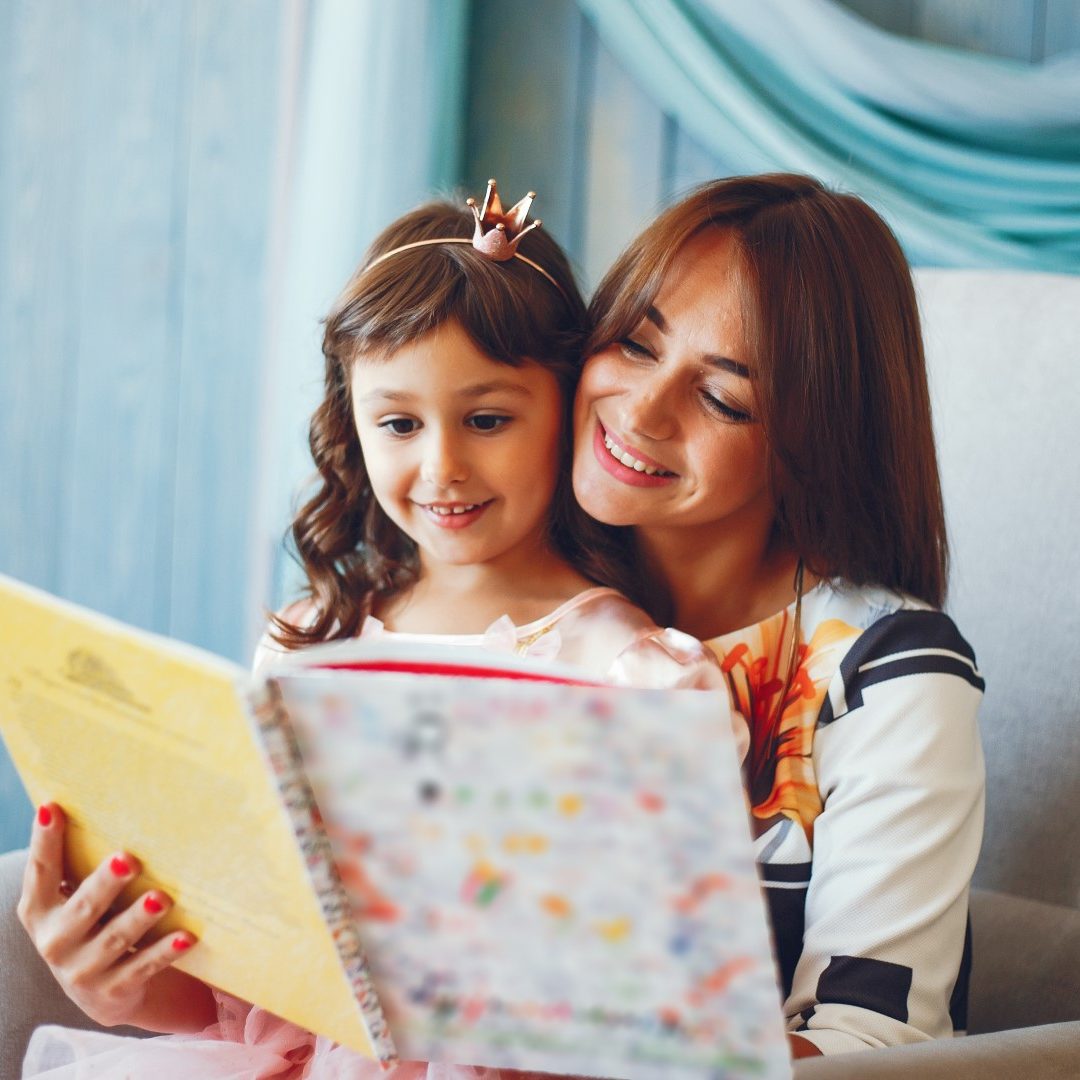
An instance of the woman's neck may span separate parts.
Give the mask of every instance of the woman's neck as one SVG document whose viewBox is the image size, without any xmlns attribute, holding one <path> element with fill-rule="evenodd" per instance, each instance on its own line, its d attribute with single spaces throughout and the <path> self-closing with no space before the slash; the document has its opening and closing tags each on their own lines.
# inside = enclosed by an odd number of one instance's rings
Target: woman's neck
<svg viewBox="0 0 1080 1080">
<path fill-rule="evenodd" d="M 504 559 L 494 563 L 425 566 L 422 559 L 420 577 L 414 586 L 377 606 L 374 613 L 389 629 L 402 632 L 436 634 L 481 634 L 497 619 L 506 614 L 517 625 L 527 624 L 543 617 L 594 584 L 546 547 L 531 553 L 527 559 Z"/>
<path fill-rule="evenodd" d="M 759 622 L 784 608 L 795 599 L 794 578 L 799 559 L 790 547 L 770 544 L 771 526 L 756 533 L 741 527 L 737 530 L 672 528 L 667 530 L 638 528 L 638 536 L 647 571 L 657 576 L 673 600 L 673 626 L 705 641 Z M 805 574 L 803 592 L 818 580 Z"/>
</svg>

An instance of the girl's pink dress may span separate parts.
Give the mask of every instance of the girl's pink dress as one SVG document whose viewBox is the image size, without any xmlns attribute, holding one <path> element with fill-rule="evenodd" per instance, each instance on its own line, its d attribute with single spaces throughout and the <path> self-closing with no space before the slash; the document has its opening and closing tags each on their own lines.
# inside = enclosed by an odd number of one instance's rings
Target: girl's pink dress
<svg viewBox="0 0 1080 1080">
<path fill-rule="evenodd" d="M 317 1036 L 262 1009 L 216 991 L 219 1022 L 197 1035 L 162 1035 L 143 1039 L 47 1026 L 37 1029 L 31 1039 L 23 1065 L 23 1080 L 81 1080 L 85 1078 L 148 1080 L 385 1080 L 522 1080 L 528 1073 L 437 1063 L 405 1062 L 385 1073 L 373 1062 L 323 1036 Z M 444 644 L 491 652 L 507 652 L 576 665 L 591 675 L 620 685 L 644 688 L 697 688 L 722 692 L 722 707 L 730 712 L 726 685 L 714 655 L 695 639 L 676 630 L 660 628 L 614 589 L 594 588 L 581 593 L 544 618 L 517 628 L 505 615 L 480 635 L 428 635 L 388 632 L 377 619 L 368 617 L 359 636 Z M 256 672 L 280 651 L 266 636 L 256 651 L 254 666 Z M 741 758 L 749 745 L 746 726 L 736 713 L 731 715 Z"/>
</svg>

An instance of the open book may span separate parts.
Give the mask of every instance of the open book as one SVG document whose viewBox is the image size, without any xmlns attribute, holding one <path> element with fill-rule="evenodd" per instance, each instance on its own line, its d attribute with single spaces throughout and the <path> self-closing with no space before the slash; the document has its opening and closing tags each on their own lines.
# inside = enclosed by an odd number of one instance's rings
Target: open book
<svg viewBox="0 0 1080 1080">
<path fill-rule="evenodd" d="M 592 685 L 568 668 L 463 650 L 342 642 L 290 654 L 258 680 L 220 658 L 115 622 L 0 576 L 0 731 L 32 801 L 57 800 L 69 813 L 69 872 L 80 878 L 112 850 L 129 849 L 146 867 L 128 896 L 159 886 L 177 901 L 163 926 L 189 928 L 201 941 L 178 965 L 207 982 L 387 1064 L 399 1057 L 624 1078 L 789 1077 L 775 974 L 729 721 L 710 694 L 699 691 L 639 691 Z"/>
</svg>

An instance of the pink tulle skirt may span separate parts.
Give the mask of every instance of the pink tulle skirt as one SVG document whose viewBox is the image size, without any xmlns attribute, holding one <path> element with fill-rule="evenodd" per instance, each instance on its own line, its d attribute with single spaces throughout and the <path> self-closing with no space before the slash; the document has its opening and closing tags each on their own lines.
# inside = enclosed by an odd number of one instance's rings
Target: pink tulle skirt
<svg viewBox="0 0 1080 1080">
<path fill-rule="evenodd" d="M 385 1072 L 367 1058 L 262 1010 L 218 994 L 219 1022 L 199 1034 L 158 1036 L 143 1039 L 51 1026 L 42 1026 L 33 1033 L 23 1064 L 22 1080 L 181 1080 L 496 1080 L 501 1076 L 522 1078 L 525 1074 L 462 1066 L 407 1061 Z"/>
</svg>

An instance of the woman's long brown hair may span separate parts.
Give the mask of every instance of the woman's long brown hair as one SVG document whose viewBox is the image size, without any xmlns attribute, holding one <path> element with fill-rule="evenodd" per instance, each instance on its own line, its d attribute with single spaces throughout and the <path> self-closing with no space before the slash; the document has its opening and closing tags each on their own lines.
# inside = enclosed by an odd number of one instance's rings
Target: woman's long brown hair
<svg viewBox="0 0 1080 1080">
<path fill-rule="evenodd" d="M 659 216 L 620 257 L 602 282 L 589 308 L 594 327 L 586 348 L 590 356 L 633 331 L 645 315 L 678 251 L 694 235 L 709 227 L 729 231 L 737 240 L 757 380 L 756 402 L 771 455 L 776 540 L 791 546 L 815 574 L 860 585 L 883 585 L 940 607 L 947 583 L 948 549 L 919 316 L 909 267 L 897 241 L 881 217 L 857 196 L 832 192 L 805 175 L 776 174 L 716 181 L 701 187 Z"/>
<path fill-rule="evenodd" d="M 480 350 L 495 360 L 515 367 L 529 359 L 552 371 L 559 383 L 564 406 L 562 443 L 556 490 L 549 516 L 549 540 L 553 549 L 592 581 L 613 586 L 633 597 L 637 587 L 623 558 L 630 546 L 624 532 L 597 523 L 576 506 L 570 481 L 572 401 L 584 353 L 588 325 L 585 305 L 560 245 L 540 229 L 524 236 L 518 250 L 552 275 L 559 288 L 521 260 L 494 263 L 465 244 L 432 245 L 397 253 L 368 270 L 368 264 L 380 255 L 414 241 L 443 237 L 470 237 L 475 223 L 471 212 L 446 203 L 431 203 L 401 217 L 377 238 L 326 319 L 322 348 L 325 360 L 324 395 L 310 422 L 309 445 L 316 468 L 315 489 L 294 517 L 291 533 L 295 553 L 306 574 L 314 618 L 294 622 L 282 615 L 271 615 L 272 636 L 288 649 L 355 635 L 375 603 L 405 590 L 418 579 L 419 565 L 415 543 L 392 522 L 373 497 L 352 413 L 350 375 L 354 362 L 375 362 L 455 319 Z"/>
</svg>

